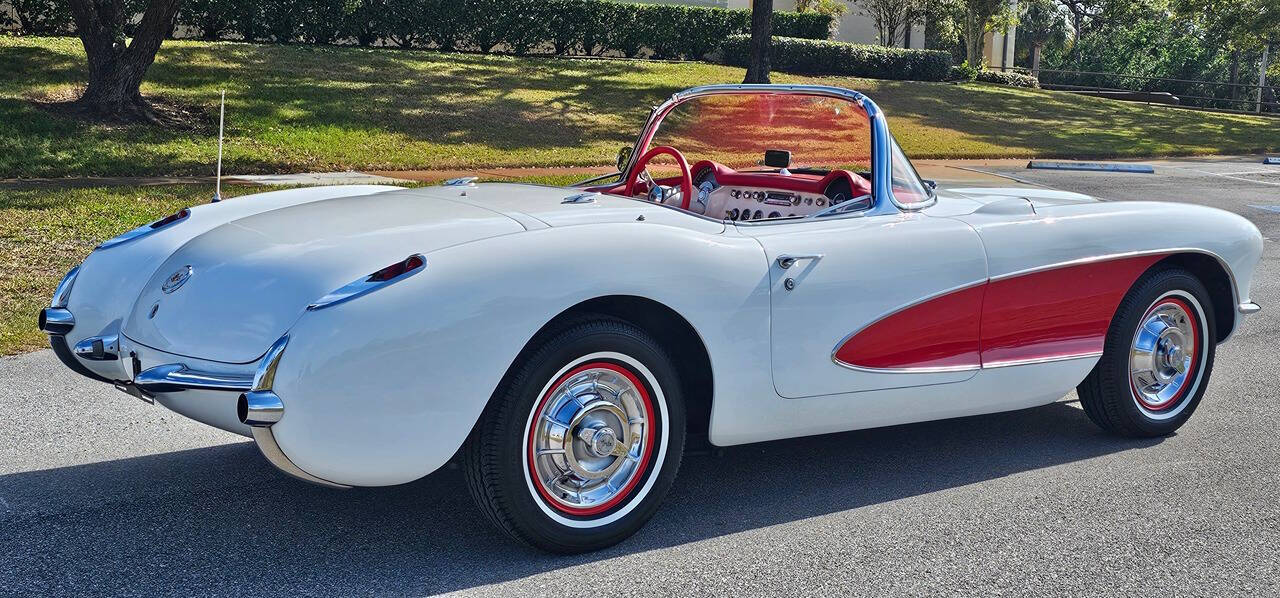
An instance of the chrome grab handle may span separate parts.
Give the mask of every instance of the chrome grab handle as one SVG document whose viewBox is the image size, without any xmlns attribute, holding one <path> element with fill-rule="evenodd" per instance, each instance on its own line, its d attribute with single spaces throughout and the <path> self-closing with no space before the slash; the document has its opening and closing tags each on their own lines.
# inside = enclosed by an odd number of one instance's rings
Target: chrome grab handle
<svg viewBox="0 0 1280 598">
<path fill-rule="evenodd" d="M 165 364 L 142 371 L 134 378 L 133 385 L 144 392 L 153 393 L 165 393 L 189 390 L 205 390 L 239 392 L 249 392 L 253 385 L 253 377 L 249 375 L 242 376 L 227 374 L 218 374 L 189 370 L 184 364 Z"/>
<path fill-rule="evenodd" d="M 776 264 L 783 269 L 788 269 L 794 265 L 797 261 L 806 260 L 820 260 L 823 256 L 823 254 L 797 254 L 793 255 L 789 254 L 783 254 L 776 257 Z"/>
</svg>

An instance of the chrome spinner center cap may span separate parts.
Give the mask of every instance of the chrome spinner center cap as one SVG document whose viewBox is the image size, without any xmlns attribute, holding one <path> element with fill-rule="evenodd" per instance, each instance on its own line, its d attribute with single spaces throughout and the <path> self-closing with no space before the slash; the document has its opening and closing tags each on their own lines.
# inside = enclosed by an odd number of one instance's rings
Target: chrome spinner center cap
<svg viewBox="0 0 1280 598">
<path fill-rule="evenodd" d="M 608 427 L 601 427 L 590 430 L 588 444 L 589 450 L 597 457 L 605 457 L 610 455 L 614 450 L 617 444 L 617 436 L 613 429 Z"/>
</svg>

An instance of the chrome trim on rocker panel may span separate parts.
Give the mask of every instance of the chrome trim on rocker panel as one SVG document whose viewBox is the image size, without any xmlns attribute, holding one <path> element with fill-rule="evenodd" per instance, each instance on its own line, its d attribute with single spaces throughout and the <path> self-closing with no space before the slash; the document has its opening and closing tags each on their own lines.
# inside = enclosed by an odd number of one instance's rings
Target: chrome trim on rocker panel
<svg viewBox="0 0 1280 598">
<path fill-rule="evenodd" d="M 839 360 L 833 357 L 833 362 L 842 367 L 859 372 L 870 373 L 899 374 L 951 373 L 977 371 L 982 369 L 982 365 L 936 366 L 930 366 L 895 368 L 876 368 L 853 365 Z"/>
<path fill-rule="evenodd" d="M 1097 358 L 1104 354 L 1100 351 L 1091 352 L 1076 354 L 1057 356 L 1050 356 L 1034 358 L 997 361 L 983 364 L 982 368 L 987 369 L 1036 364 L 1090 358 Z"/>
<path fill-rule="evenodd" d="M 1259 312 L 1262 308 L 1258 304 L 1251 302 L 1246 303 L 1240 303 L 1237 308 L 1237 310 L 1240 314 L 1247 315 L 1253 314 Z"/>
</svg>

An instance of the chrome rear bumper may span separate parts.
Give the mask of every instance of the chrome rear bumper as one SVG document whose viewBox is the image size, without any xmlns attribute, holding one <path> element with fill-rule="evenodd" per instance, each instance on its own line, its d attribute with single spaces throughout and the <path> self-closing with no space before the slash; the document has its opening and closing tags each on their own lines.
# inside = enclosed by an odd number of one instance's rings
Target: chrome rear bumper
<svg viewBox="0 0 1280 598">
<path fill-rule="evenodd" d="M 251 390 L 253 383 L 253 377 L 209 373 L 191 370 L 183 364 L 166 364 L 147 369 L 137 374 L 132 382 L 134 386 L 147 393 L 170 393 L 188 390 L 200 390 L 221 391 L 242 393 Z"/>
</svg>

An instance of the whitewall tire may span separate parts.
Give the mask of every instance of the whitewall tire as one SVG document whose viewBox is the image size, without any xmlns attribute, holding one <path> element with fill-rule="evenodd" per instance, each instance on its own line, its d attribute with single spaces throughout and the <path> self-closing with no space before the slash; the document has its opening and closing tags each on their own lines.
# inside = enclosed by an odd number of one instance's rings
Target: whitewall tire
<svg viewBox="0 0 1280 598">
<path fill-rule="evenodd" d="M 1107 335 L 1103 354 L 1095 368 L 1077 390 L 1086 413 L 1100 427 L 1125 436 L 1148 437 L 1171 434 L 1187 421 L 1198 405 L 1207 387 L 1215 358 L 1216 330 L 1211 300 L 1203 284 L 1191 273 L 1178 268 L 1160 268 L 1144 274 L 1121 302 Z"/>
<path fill-rule="evenodd" d="M 685 415 L 676 369 L 664 348 L 645 331 L 625 321 L 600 316 L 577 319 L 540 338 L 520 358 L 493 397 L 465 449 L 466 473 L 474 499 L 492 522 L 514 538 L 549 551 L 568 553 L 594 550 L 619 542 L 637 531 L 656 511 L 679 468 L 684 444 Z"/>
</svg>

